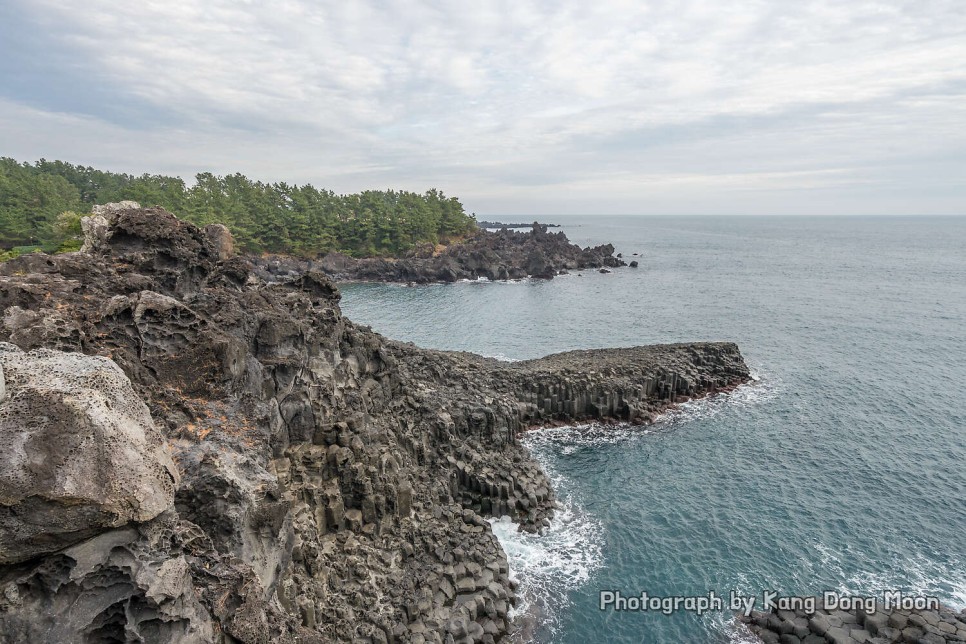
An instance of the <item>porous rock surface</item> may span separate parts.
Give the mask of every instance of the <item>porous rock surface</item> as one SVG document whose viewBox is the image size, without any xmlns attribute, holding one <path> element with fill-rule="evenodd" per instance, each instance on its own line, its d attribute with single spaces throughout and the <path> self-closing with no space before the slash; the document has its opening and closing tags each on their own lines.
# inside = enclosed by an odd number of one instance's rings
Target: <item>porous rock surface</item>
<svg viewBox="0 0 966 644">
<path fill-rule="evenodd" d="M 390 341 L 341 317 L 338 290 L 326 276 L 310 270 L 264 281 L 249 260 L 225 253 L 224 230 L 216 238 L 158 208 L 109 207 L 106 228 L 91 227 L 90 251 L 51 256 L 31 254 L 0 265 L 0 338 L 27 351 L 45 348 L 108 358 L 121 368 L 164 436 L 180 476 L 172 507 L 153 518 L 132 516 L 62 550 L 0 566 L 0 641 L 44 640 L 57 627 L 57 642 L 105 640 L 252 642 L 494 642 L 504 637 L 515 596 L 505 557 L 485 518 L 507 513 L 528 530 L 537 530 L 553 517 L 554 496 L 548 479 L 517 441 L 518 433 L 532 426 L 586 419 L 644 419 L 684 397 L 707 394 L 748 380 L 748 372 L 735 344 L 713 343 L 565 354 L 513 365 L 462 353 L 428 351 Z M 67 606 L 79 607 L 66 622 L 51 622 Z"/>
<path fill-rule="evenodd" d="M 451 282 L 484 278 L 494 281 L 526 278 L 552 279 L 556 275 L 574 270 L 626 266 L 623 260 L 615 256 L 612 244 L 583 248 L 571 243 L 563 232 L 549 233 L 546 225 L 534 223 L 530 232 L 513 231 L 506 228 L 496 231 L 480 230 L 467 240 L 446 247 L 442 252 L 436 253 L 431 246 L 419 250 L 407 258 L 354 258 L 338 253 L 331 253 L 317 260 L 301 259 L 279 256 L 255 257 L 256 271 L 265 279 L 317 270 L 337 281 L 361 281 L 414 283 Z"/>
<path fill-rule="evenodd" d="M 155 427 L 145 404 L 138 398 L 125 374 L 108 358 L 40 349 L 25 353 L 12 344 L 0 343 L 0 363 L 7 390 L 0 412 L 0 564 L 17 563 L 42 553 L 56 551 L 100 532 L 132 522 L 146 522 L 172 506 L 178 475 L 163 437 Z"/>
</svg>

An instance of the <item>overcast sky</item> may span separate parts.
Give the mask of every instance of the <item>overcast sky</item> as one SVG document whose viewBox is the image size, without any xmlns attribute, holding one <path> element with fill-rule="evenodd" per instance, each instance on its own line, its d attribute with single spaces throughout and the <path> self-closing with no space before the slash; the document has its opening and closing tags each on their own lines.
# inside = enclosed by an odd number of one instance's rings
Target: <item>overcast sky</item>
<svg viewBox="0 0 966 644">
<path fill-rule="evenodd" d="M 595 0 L 531 2 L 421 2 L 397 0 L 285 1 L 199 0 L 1 0 L 0 5 L 0 155 L 30 161 L 43 157 L 120 171 L 177 174 L 190 180 L 197 171 L 241 172 L 253 178 L 315 184 L 341 192 L 370 188 L 443 189 L 479 215 L 572 213 L 685 214 L 966 214 L 966 8 L 962 0 L 850 1 Z"/>
</svg>

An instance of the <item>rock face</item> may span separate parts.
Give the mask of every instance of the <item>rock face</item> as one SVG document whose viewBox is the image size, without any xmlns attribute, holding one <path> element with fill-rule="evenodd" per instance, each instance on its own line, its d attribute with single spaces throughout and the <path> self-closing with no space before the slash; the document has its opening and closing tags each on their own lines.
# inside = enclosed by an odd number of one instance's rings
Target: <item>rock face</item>
<svg viewBox="0 0 966 644">
<path fill-rule="evenodd" d="M 613 256 L 614 248 L 611 244 L 582 249 L 571 243 L 563 232 L 547 233 L 547 226 L 534 223 L 531 231 L 526 233 L 503 229 L 496 232 L 481 230 L 471 239 L 450 246 L 436 256 L 431 252 L 403 259 L 380 258 L 356 259 L 339 254 L 330 254 L 319 260 L 303 260 L 278 256 L 255 259 L 257 273 L 264 279 L 274 279 L 318 270 L 336 281 L 366 281 L 415 283 L 454 282 L 463 279 L 473 280 L 484 278 L 494 281 L 529 277 L 551 279 L 562 272 L 579 269 L 625 266 L 624 261 Z"/>
<path fill-rule="evenodd" d="M 52 256 L 33 253 L 0 265 L 0 338 L 26 351 L 56 348 L 121 379 L 113 360 L 148 407 L 170 450 L 181 481 L 169 476 L 175 503 L 155 516 L 151 503 L 123 505 L 117 519 L 96 514 L 81 534 L 59 534 L 60 507 L 48 519 L 52 543 L 31 555 L 6 555 L 0 572 L 0 641 L 43 640 L 54 627 L 61 642 L 109 640 L 252 642 L 256 641 L 497 642 L 508 630 L 508 611 L 516 600 L 504 555 L 485 518 L 506 513 L 528 530 L 539 530 L 552 517 L 555 503 L 549 480 L 517 440 L 518 433 L 532 426 L 586 418 L 646 420 L 683 397 L 710 393 L 747 380 L 748 372 L 735 345 L 717 343 L 564 354 L 513 365 L 462 353 L 427 351 L 388 340 L 341 317 L 338 288 L 314 269 L 262 280 L 250 260 L 229 255 L 213 233 L 182 222 L 161 209 L 108 208 L 107 226 L 88 251 Z M 58 354 L 3 352 L 7 407 L 22 394 L 25 374 L 9 364 Z M 0 505 L 6 511 L 30 492 L 18 479 L 5 486 Z M 99 389 L 89 382 L 91 393 L 78 393 L 75 408 L 91 415 Z M 103 454 L 107 445 L 95 440 L 82 448 L 111 463 L 131 455 Z M 81 453 L 63 442 L 44 447 L 53 459 Z M 1 543 L 30 548 L 5 523 Z M 29 422 L 18 416 L 10 426 L 14 437 L 29 434 Z M 142 413 L 139 425 L 147 437 L 149 419 Z M 444 269 L 458 275 L 462 265 L 457 261 Z M 113 490 L 97 502 L 116 502 Z M 108 397 L 116 412 L 122 400 Z M 68 611 L 72 618 L 51 622 Z"/>
<path fill-rule="evenodd" d="M 92 215 L 81 219 L 81 225 L 84 236 L 81 252 L 93 252 L 105 249 L 112 233 L 111 226 L 116 222 L 119 213 L 129 210 L 137 210 L 141 206 L 135 201 L 123 201 L 115 203 L 100 205 L 95 205 L 92 209 Z"/>
<path fill-rule="evenodd" d="M 122 371 L 107 358 L 39 349 L 26 354 L 11 344 L 0 345 L 0 361 L 8 393 L 0 408 L 0 506 L 0 564 L 10 564 L 58 550 L 110 528 L 149 521 L 173 505 L 178 475 L 161 434 L 157 431 L 147 409 Z"/>
<path fill-rule="evenodd" d="M 233 238 L 228 228 L 221 224 L 212 224 L 204 227 L 204 232 L 211 242 L 215 249 L 219 260 L 223 261 L 232 257 L 235 251 Z"/>
<path fill-rule="evenodd" d="M 108 531 L 32 563 L 0 569 L 0 642 L 44 642 L 73 643 L 133 641 L 191 643 L 217 641 L 209 611 L 198 599 L 190 560 L 203 537 L 198 527 L 180 523 L 166 514 L 149 523 Z"/>
</svg>

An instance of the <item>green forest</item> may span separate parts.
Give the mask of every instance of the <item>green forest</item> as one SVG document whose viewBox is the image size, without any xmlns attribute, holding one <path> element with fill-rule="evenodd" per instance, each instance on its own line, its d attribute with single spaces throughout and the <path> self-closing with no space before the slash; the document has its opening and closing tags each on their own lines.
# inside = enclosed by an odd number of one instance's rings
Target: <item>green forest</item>
<svg viewBox="0 0 966 644">
<path fill-rule="evenodd" d="M 247 253 L 280 253 L 311 257 L 337 250 L 357 257 L 400 255 L 423 243 L 443 243 L 466 236 L 478 228 L 474 217 L 466 214 L 460 201 L 433 188 L 424 194 L 391 190 L 342 195 L 309 185 L 254 181 L 241 174 L 221 176 L 200 172 L 190 187 L 179 177 L 145 174 L 137 176 L 42 159 L 33 164 L 0 157 L 0 252 L 4 258 L 39 249 L 51 252 L 74 250 L 80 247 L 80 217 L 90 212 L 93 205 L 132 199 L 145 207 L 159 205 L 183 219 L 202 226 L 213 223 L 225 224 L 233 233 L 238 248 Z"/>
</svg>

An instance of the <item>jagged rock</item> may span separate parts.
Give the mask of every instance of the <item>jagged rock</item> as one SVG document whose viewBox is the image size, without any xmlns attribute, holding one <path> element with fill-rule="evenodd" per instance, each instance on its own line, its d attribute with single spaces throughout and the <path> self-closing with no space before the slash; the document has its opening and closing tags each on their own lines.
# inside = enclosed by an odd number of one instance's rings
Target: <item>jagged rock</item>
<svg viewBox="0 0 966 644">
<path fill-rule="evenodd" d="M 448 247 L 437 255 L 425 248 L 413 252 L 412 256 L 401 259 L 371 258 L 357 259 L 333 252 L 318 260 L 310 260 L 279 256 L 255 258 L 256 272 L 261 278 L 268 280 L 291 277 L 313 270 L 321 271 L 336 280 L 398 282 L 409 283 L 446 282 L 484 278 L 491 280 L 519 279 L 529 276 L 542 279 L 550 279 L 563 272 L 576 269 L 625 266 L 624 261 L 613 256 L 614 248 L 611 244 L 582 249 L 571 243 L 563 232 L 547 233 L 547 226 L 535 223 L 529 232 L 516 232 L 505 228 L 495 232 L 481 230 L 473 237 Z"/>
<path fill-rule="evenodd" d="M 0 585 L 14 582 L 17 606 L 0 605 L 0 640 L 35 639 L 29 607 L 52 606 L 58 610 L 84 593 L 77 620 L 65 622 L 64 641 L 126 636 L 152 641 L 178 641 L 189 625 L 195 641 L 205 641 L 205 618 L 225 642 L 443 640 L 448 629 L 488 641 L 506 634 L 508 607 L 517 603 L 505 556 L 484 517 L 508 514 L 531 532 L 547 526 L 556 506 L 550 482 L 516 438 L 529 427 L 588 418 L 644 422 L 677 401 L 726 389 L 749 378 L 736 345 L 715 343 L 562 354 L 513 365 L 464 353 L 428 351 L 388 340 L 341 317 L 338 288 L 319 270 L 341 271 L 349 265 L 357 278 L 415 280 L 443 279 L 522 277 L 529 253 L 538 251 L 557 269 L 618 264 L 611 245 L 582 250 L 539 227 L 525 234 L 502 231 L 471 240 L 456 250 L 393 261 L 330 257 L 318 262 L 233 256 L 210 234 L 158 208 L 115 207 L 102 212 L 108 228 L 87 253 L 24 256 L 0 265 L 0 338 L 27 347 L 58 347 L 80 360 L 108 361 L 81 354 L 111 356 L 158 423 L 183 474 L 170 509 L 145 524 L 140 503 L 80 534 L 60 535 L 61 508 L 50 514 L 52 534 L 30 562 L 0 565 Z M 111 521 L 137 525 L 138 537 L 104 553 L 99 565 L 66 583 L 63 570 L 79 570 L 59 548 L 106 543 L 107 535 L 125 531 Z M 182 591 L 171 592 L 177 611 L 148 590 L 157 571 L 180 568 L 182 559 L 204 616 L 199 617 Z M 123 458 L 128 452 L 107 453 L 103 442 L 92 441 L 77 449 L 78 460 Z M 0 343 L 8 399 L 0 410 L 15 401 L 15 384 L 6 363 L 14 348 Z M 133 563 L 117 573 L 118 556 Z M 161 612 L 160 630 L 147 630 Z"/>
<path fill-rule="evenodd" d="M 93 205 L 91 214 L 105 218 L 110 224 L 114 224 L 119 213 L 130 210 L 139 210 L 141 207 L 139 203 L 131 200 L 104 204 Z"/>
<path fill-rule="evenodd" d="M 8 395 L 0 407 L 0 442 L 5 446 L 0 455 L 0 563 L 9 564 L 57 550 L 109 528 L 147 521 L 171 507 L 178 476 L 166 447 L 145 406 L 122 371 L 110 359 L 41 349 L 27 353 L 8 350 L 0 355 Z"/>
<path fill-rule="evenodd" d="M 552 279 L 558 270 L 554 266 L 548 259 L 544 253 L 539 250 L 533 250 L 527 259 L 526 268 L 528 275 L 542 279 Z"/>
<path fill-rule="evenodd" d="M 135 201 L 122 201 L 120 202 L 93 206 L 91 216 L 82 217 L 80 222 L 84 237 L 80 252 L 89 253 L 100 251 L 107 247 L 112 232 L 111 227 L 116 222 L 118 214 L 127 210 L 137 210 L 141 206 Z"/>
<path fill-rule="evenodd" d="M 106 246 L 110 232 L 110 223 L 105 217 L 98 215 L 86 216 L 81 218 L 81 226 L 84 237 L 80 252 L 90 253 Z"/>
<path fill-rule="evenodd" d="M 878 601 L 874 612 L 868 612 L 863 608 L 844 610 L 832 610 L 826 607 L 820 596 L 814 599 L 815 612 L 775 610 L 767 612 L 754 611 L 748 616 L 739 618 L 761 642 L 787 642 L 793 638 L 803 643 L 816 644 L 830 643 L 889 642 L 926 642 L 938 644 L 966 641 L 966 618 L 958 619 L 956 612 L 940 606 L 938 610 L 926 609 L 904 609 L 889 607 Z"/>
<path fill-rule="evenodd" d="M 282 499 L 283 492 L 278 485 L 278 480 L 247 455 L 209 443 L 192 443 L 181 440 L 175 446 L 178 465 L 184 473 L 176 499 L 176 506 L 181 517 L 203 528 L 218 551 L 234 555 L 251 567 L 258 578 L 268 600 L 274 592 L 281 576 L 290 564 L 294 540 L 290 510 L 292 504 Z"/>
<path fill-rule="evenodd" d="M 108 531 L 52 555 L 38 563 L 0 574 L 0 642 L 55 642 L 64 644 L 113 641 L 136 641 L 192 644 L 215 641 L 210 615 L 197 598 L 188 561 L 183 555 L 170 556 L 171 539 L 178 540 L 180 531 L 190 530 L 190 526 L 176 525 L 169 516 L 137 528 L 129 527 Z"/>
<path fill-rule="evenodd" d="M 231 258 L 234 254 L 234 241 L 230 231 L 227 227 L 221 224 L 210 224 L 204 228 L 204 231 L 213 245 L 217 254 L 219 260 L 223 261 Z"/>
</svg>

